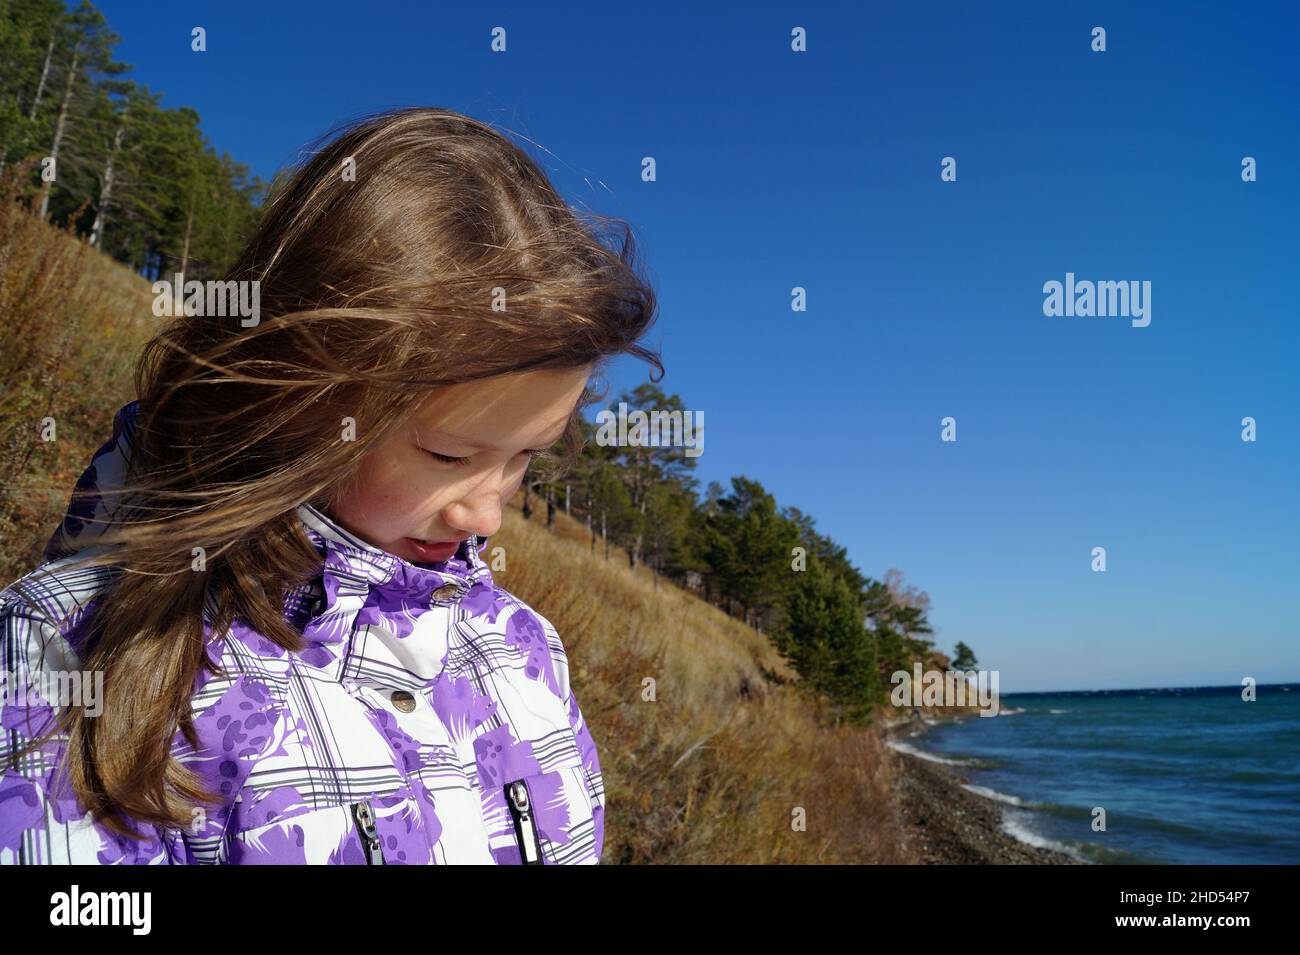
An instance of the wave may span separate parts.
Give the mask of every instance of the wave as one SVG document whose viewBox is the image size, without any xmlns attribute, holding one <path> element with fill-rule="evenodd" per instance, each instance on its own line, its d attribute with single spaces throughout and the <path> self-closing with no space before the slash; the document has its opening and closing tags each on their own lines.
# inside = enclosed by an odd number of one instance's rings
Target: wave
<svg viewBox="0 0 1300 955">
<path fill-rule="evenodd" d="M 940 756 L 920 749 L 907 743 L 891 740 L 886 745 L 896 751 L 940 764 L 968 767 L 972 765 L 970 761 Z"/>
<path fill-rule="evenodd" d="M 1072 807 L 1064 806 L 1049 802 L 1039 802 L 1004 793 L 988 787 L 976 784 L 962 784 L 964 788 L 975 794 L 993 801 L 1023 809 L 1040 811 L 1068 817 L 1088 816 L 1087 811 Z"/>
<path fill-rule="evenodd" d="M 1089 861 L 1074 847 L 1049 838 L 1036 832 L 1022 821 L 1010 813 L 1003 813 L 1002 830 L 1021 842 L 1034 847 L 1051 850 L 1064 854 L 1081 861 Z"/>
<path fill-rule="evenodd" d="M 1027 804 L 1018 797 L 1000 792 L 987 787 L 973 784 L 963 784 L 963 788 L 977 795 L 996 801 L 1019 807 L 1023 807 Z"/>
</svg>

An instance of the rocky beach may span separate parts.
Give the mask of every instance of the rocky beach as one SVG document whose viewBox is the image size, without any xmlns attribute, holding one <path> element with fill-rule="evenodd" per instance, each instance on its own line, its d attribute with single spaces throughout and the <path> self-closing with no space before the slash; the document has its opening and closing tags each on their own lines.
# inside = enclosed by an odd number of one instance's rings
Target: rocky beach
<svg viewBox="0 0 1300 955">
<path fill-rule="evenodd" d="M 970 781 L 959 769 L 890 747 L 888 751 L 894 766 L 893 811 L 906 848 L 917 864 L 1031 864 L 1038 865 L 1083 864 L 1078 859 L 1048 848 L 1033 846 L 1018 839 L 1003 828 L 1003 808 L 998 802 L 963 787 Z M 931 725 L 930 719 L 904 718 L 884 724 L 885 739 L 900 742 Z"/>
</svg>

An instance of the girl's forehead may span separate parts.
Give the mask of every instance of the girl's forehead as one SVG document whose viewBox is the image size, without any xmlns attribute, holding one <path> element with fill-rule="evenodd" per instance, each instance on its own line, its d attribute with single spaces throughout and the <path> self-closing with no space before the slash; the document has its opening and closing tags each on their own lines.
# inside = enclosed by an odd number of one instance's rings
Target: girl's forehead
<svg viewBox="0 0 1300 955">
<path fill-rule="evenodd" d="M 519 441 L 553 443 L 564 430 L 590 374 L 586 369 L 560 371 L 544 370 L 459 383 L 432 390 L 421 401 L 411 420 L 421 435 L 438 433 L 468 447 L 496 447 Z"/>
<path fill-rule="evenodd" d="M 540 369 L 479 379 L 451 384 L 429 390 L 421 401 L 420 412 L 434 414 L 453 411 L 469 404 L 488 405 L 518 404 L 521 408 L 543 406 L 570 400 L 580 392 L 592 374 L 592 366 L 570 369 Z"/>
</svg>

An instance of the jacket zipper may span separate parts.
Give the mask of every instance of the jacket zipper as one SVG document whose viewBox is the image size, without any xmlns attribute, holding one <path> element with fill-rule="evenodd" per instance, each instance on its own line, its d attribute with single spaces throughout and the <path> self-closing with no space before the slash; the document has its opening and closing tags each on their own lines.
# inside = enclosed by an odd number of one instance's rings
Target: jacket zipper
<svg viewBox="0 0 1300 955">
<path fill-rule="evenodd" d="M 531 803 L 526 785 L 522 779 L 506 784 L 506 800 L 512 816 L 521 849 L 522 864 L 543 864 L 540 841 L 531 807 Z"/>
<path fill-rule="evenodd" d="M 372 810 L 368 800 L 352 804 L 352 814 L 366 854 L 367 864 L 384 864 L 381 844 L 376 827 Z"/>
</svg>

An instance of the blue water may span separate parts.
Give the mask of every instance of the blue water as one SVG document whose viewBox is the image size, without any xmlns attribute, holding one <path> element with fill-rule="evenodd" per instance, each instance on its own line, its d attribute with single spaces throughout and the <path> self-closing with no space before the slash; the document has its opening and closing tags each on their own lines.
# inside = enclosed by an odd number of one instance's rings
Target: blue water
<svg viewBox="0 0 1300 955">
<path fill-rule="evenodd" d="M 1164 689 L 1002 695 L 999 702 L 1003 715 L 935 725 L 905 743 L 954 762 L 971 783 L 1002 795 L 1007 828 L 1026 839 L 1054 844 L 1093 862 L 1175 864 L 1300 863 L 1300 684 L 1258 686 L 1256 702 L 1242 702 L 1240 687 Z M 1106 832 L 1092 831 L 1092 808 L 1106 809 Z"/>
</svg>

